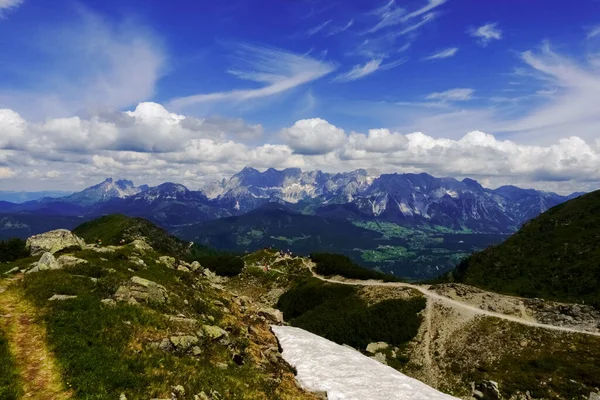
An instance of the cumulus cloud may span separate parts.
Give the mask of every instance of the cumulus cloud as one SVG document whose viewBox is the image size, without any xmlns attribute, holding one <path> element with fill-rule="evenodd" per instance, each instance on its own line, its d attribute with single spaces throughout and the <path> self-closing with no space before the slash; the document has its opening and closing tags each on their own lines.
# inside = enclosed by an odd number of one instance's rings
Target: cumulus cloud
<svg viewBox="0 0 600 400">
<path fill-rule="evenodd" d="M 473 94 L 475 90 L 468 88 L 457 88 L 449 90 L 442 92 L 435 92 L 428 95 L 426 97 L 427 100 L 452 101 L 466 101 L 472 99 Z"/>
<path fill-rule="evenodd" d="M 457 53 L 459 49 L 455 47 L 453 48 L 448 48 L 437 52 L 430 55 L 422 59 L 425 60 L 429 60 L 442 59 L 452 57 Z"/>
<path fill-rule="evenodd" d="M 479 44 L 485 47 L 489 43 L 494 40 L 501 40 L 503 32 L 497 27 L 497 23 L 488 23 L 476 28 L 469 30 L 469 34 L 473 37 L 476 38 Z"/>
<path fill-rule="evenodd" d="M 166 181 L 180 182 L 196 189 L 213 180 L 229 176 L 248 166 L 262 169 L 296 167 L 307 170 L 320 169 L 331 172 L 346 171 L 358 168 L 375 168 L 385 172 L 427 172 L 438 176 L 473 177 L 495 186 L 508 183 L 559 191 L 590 190 L 600 184 L 600 141 L 588 141 L 574 135 L 561 138 L 548 145 L 529 145 L 501 139 L 481 131 L 472 131 L 458 138 L 436 137 L 420 132 L 404 132 L 383 128 L 371 129 L 366 132 L 348 132 L 320 118 L 300 120 L 279 133 L 283 143 L 247 144 L 218 125 L 203 125 L 202 120 L 195 120 L 187 126 L 185 122 L 192 117 L 170 112 L 159 104 L 141 103 L 135 110 L 88 119 L 58 118 L 39 123 L 27 121 L 10 110 L 0 110 L 0 175 L 4 187 L 15 189 L 78 189 L 98 182 L 108 176 L 129 178 L 139 183 L 157 184 Z"/>
<path fill-rule="evenodd" d="M 396 67 L 406 62 L 407 60 L 406 58 L 395 61 L 383 64 L 382 65 L 383 59 L 374 59 L 369 61 L 363 65 L 356 65 L 350 70 L 335 77 L 333 81 L 344 82 L 357 80 L 369 75 L 379 70 L 388 70 Z"/>
<path fill-rule="evenodd" d="M 275 95 L 320 78 L 332 72 L 336 68 L 333 64 L 303 55 L 297 54 L 274 48 L 245 45 L 240 47 L 238 57 L 244 64 L 243 69 L 229 70 L 228 72 L 241 79 L 264 84 L 260 88 L 192 95 L 174 99 L 169 103 L 170 107 L 181 109 L 195 104 L 219 101 L 243 101 Z"/>
<path fill-rule="evenodd" d="M 345 135 L 343 130 L 336 127 L 324 120 L 317 118 L 303 120 L 297 121 L 292 127 L 284 129 L 281 134 L 293 150 L 298 153 L 307 155 L 324 154 L 334 150 L 343 143 L 345 139 Z"/>
</svg>

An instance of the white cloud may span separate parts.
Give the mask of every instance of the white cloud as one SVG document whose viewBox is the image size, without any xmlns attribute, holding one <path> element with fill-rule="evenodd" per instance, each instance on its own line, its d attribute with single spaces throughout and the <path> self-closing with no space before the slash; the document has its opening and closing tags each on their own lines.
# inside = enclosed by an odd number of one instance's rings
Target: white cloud
<svg viewBox="0 0 600 400">
<path fill-rule="evenodd" d="M 24 1 L 25 0 L 0 0 L 0 18 L 2 18 L 4 14 L 3 13 L 4 11 L 14 9 L 20 6 Z"/>
<path fill-rule="evenodd" d="M 598 36 L 600 36 L 600 25 L 596 25 L 588 30 L 587 38 L 589 39 L 594 38 Z"/>
<path fill-rule="evenodd" d="M 343 26 L 339 27 L 332 28 L 326 36 L 332 36 L 343 32 L 347 30 L 351 27 L 352 27 L 354 23 L 354 19 L 350 19 L 347 24 Z"/>
<path fill-rule="evenodd" d="M 437 52 L 430 55 L 422 59 L 425 60 L 429 60 L 442 59 L 452 57 L 457 53 L 459 49 L 455 47 L 453 48 L 448 48 Z"/>
<path fill-rule="evenodd" d="M 374 59 L 369 61 L 363 65 L 356 65 L 349 71 L 341 74 L 335 77 L 334 81 L 344 82 L 357 80 L 369 75 L 379 70 L 386 70 L 394 68 L 404 63 L 408 59 L 403 59 L 383 64 L 382 63 L 383 59 Z"/>
<path fill-rule="evenodd" d="M 307 31 L 306 35 L 308 36 L 312 36 L 323 30 L 324 28 L 332 22 L 332 20 L 327 20 L 321 24 L 314 27 Z"/>
<path fill-rule="evenodd" d="M 0 179 L 8 179 L 13 177 L 14 175 L 15 177 L 15 171 L 10 168 L 6 167 L 0 167 Z"/>
<path fill-rule="evenodd" d="M 442 92 L 435 92 L 430 94 L 425 98 L 428 100 L 451 101 L 466 101 L 471 99 L 474 92 L 474 90 L 469 88 L 457 88 L 449 90 Z"/>
<path fill-rule="evenodd" d="M 280 133 L 294 151 L 300 154 L 312 155 L 329 153 L 339 147 L 344 141 L 346 137 L 344 131 L 319 118 L 310 119 L 297 121 L 292 127 L 285 129 Z"/>
<path fill-rule="evenodd" d="M 411 12 L 408 12 L 403 8 L 397 6 L 395 0 L 391 0 L 383 6 L 369 13 L 379 17 L 379 22 L 364 33 L 374 33 L 380 30 L 401 24 L 404 24 L 414 18 L 427 13 L 446 2 L 448 0 L 428 0 L 427 4 L 421 8 Z M 422 25 L 422 23 L 420 23 L 408 30 L 404 29 L 402 34 L 408 33 Z M 431 13 L 427 15 L 432 15 Z"/>
<path fill-rule="evenodd" d="M 239 57 L 245 62 L 246 66 L 244 70 L 230 70 L 229 72 L 241 79 L 248 80 L 264 84 L 262 88 L 254 89 L 235 90 L 205 94 L 199 94 L 173 99 L 168 106 L 178 109 L 200 103 L 219 101 L 242 101 L 275 95 L 320 78 L 332 72 L 335 68 L 333 64 L 305 56 L 273 48 L 253 46 L 246 45 L 241 47 Z"/>
<path fill-rule="evenodd" d="M 0 112 L 0 163 L 0 176 L 3 180 L 3 188 L 18 189 L 78 189 L 98 182 L 107 176 L 124 177 L 140 183 L 158 184 L 164 181 L 177 181 L 196 189 L 207 182 L 234 174 L 246 166 L 258 168 L 275 168 L 298 167 L 306 170 L 319 169 L 332 172 L 353 170 L 357 168 L 376 168 L 384 172 L 426 172 L 439 176 L 473 177 L 492 185 L 511 183 L 564 192 L 574 190 L 591 190 L 600 185 L 600 142 L 596 136 L 590 141 L 569 133 L 547 145 L 530 145 L 502 139 L 476 130 L 453 139 L 446 135 L 447 118 L 436 121 L 438 131 L 431 131 L 443 137 L 436 137 L 419 132 L 405 133 L 385 128 L 371 129 L 366 133 L 345 131 L 323 119 L 300 120 L 279 132 L 284 144 L 270 143 L 252 145 L 240 142 L 236 135 L 221 129 L 218 123 L 209 125 L 210 133 L 200 120 L 170 112 L 160 105 L 141 103 L 134 111 L 112 114 L 107 117 L 49 119 L 43 123 L 30 122 L 7 110 Z M 453 118 L 465 121 L 465 126 L 478 124 L 481 117 L 473 113 L 456 113 Z"/>
<path fill-rule="evenodd" d="M 503 32 L 497 27 L 497 23 L 487 23 L 475 29 L 469 30 L 469 34 L 473 37 L 477 39 L 479 44 L 485 47 L 490 42 L 494 40 L 498 40 L 502 39 Z"/>
</svg>

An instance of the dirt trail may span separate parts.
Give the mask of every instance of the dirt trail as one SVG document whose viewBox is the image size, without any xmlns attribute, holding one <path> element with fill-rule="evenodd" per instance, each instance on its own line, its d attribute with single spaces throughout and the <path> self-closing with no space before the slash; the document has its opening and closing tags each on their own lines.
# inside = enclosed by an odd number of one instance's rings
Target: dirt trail
<svg viewBox="0 0 600 400">
<path fill-rule="evenodd" d="M 305 265 L 310 269 L 314 277 L 327 282 L 358 286 L 371 286 L 400 287 L 411 288 L 419 291 L 429 299 L 438 301 L 445 306 L 473 313 L 473 314 L 489 316 L 529 326 L 551 330 L 589 335 L 600 337 L 600 332 L 593 332 L 567 327 L 539 323 L 531 320 L 512 315 L 504 314 L 487 310 L 483 310 L 470 304 L 446 297 L 430 290 L 426 286 L 397 282 L 385 282 L 370 280 L 361 281 L 345 279 L 328 279 L 315 273 L 311 264 L 305 261 Z"/>
<path fill-rule="evenodd" d="M 35 307 L 25 300 L 15 288 L 11 287 L 14 281 L 6 279 L 0 281 L 0 329 L 5 333 L 10 345 L 10 350 L 14 357 L 19 371 L 24 392 L 23 399 L 50 400 L 57 400 L 70 399 L 73 394 L 65 389 L 53 355 L 47 348 L 46 331 L 44 327 L 35 322 Z"/>
</svg>

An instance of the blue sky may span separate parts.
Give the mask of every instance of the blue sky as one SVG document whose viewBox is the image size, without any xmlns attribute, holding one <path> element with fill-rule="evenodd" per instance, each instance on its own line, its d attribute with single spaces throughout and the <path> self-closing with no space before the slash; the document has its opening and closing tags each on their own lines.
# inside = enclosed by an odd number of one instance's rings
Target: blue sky
<svg viewBox="0 0 600 400">
<path fill-rule="evenodd" d="M 562 191 L 597 188 L 600 166 L 598 99 L 600 95 L 600 0 L 583 0 L 570 4 L 542 0 L 484 2 L 472 0 L 304 1 L 259 0 L 205 1 L 82 1 L 0 0 L 0 110 L 0 182 L 11 188 L 81 186 L 109 173 L 147 181 L 174 180 L 197 186 L 229 174 L 246 164 L 260 168 L 294 166 L 340 170 L 369 167 L 389 172 L 423 171 L 438 175 L 472 176 L 491 186 L 510 183 Z"/>
</svg>

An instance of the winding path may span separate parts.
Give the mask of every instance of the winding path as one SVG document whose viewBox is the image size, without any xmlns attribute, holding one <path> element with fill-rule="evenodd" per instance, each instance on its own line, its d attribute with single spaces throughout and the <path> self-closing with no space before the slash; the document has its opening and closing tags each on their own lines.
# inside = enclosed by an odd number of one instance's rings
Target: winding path
<svg viewBox="0 0 600 400">
<path fill-rule="evenodd" d="M 310 263 L 304 262 L 314 277 L 326 282 L 357 286 L 374 286 L 411 288 L 418 291 L 428 298 L 440 302 L 446 306 L 462 310 L 468 311 L 475 314 L 493 317 L 533 327 L 557 331 L 589 335 L 593 336 L 600 337 L 600 332 L 593 332 L 567 327 L 545 324 L 527 320 L 519 317 L 481 309 L 472 305 L 461 302 L 436 293 L 423 286 L 406 283 L 396 282 L 387 282 L 368 280 L 363 281 L 357 280 L 341 280 L 326 278 L 317 274 L 314 271 Z"/>
</svg>

